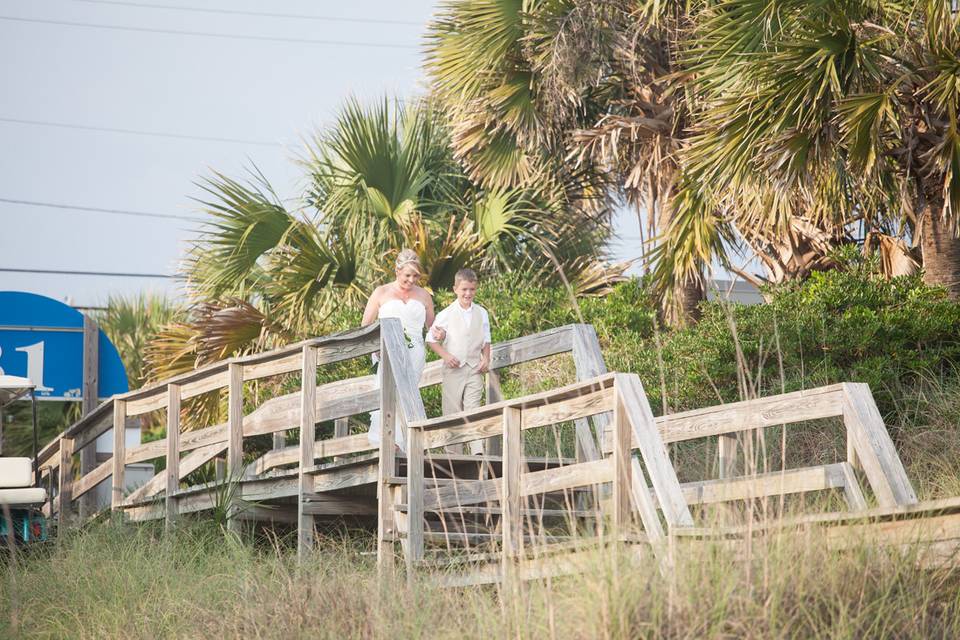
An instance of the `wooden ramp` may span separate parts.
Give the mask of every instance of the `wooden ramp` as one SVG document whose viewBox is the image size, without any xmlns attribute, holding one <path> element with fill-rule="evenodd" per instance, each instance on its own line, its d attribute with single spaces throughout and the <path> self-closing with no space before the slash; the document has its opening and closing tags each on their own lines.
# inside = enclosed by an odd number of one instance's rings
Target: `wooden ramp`
<svg viewBox="0 0 960 640">
<path fill-rule="evenodd" d="M 840 511 L 808 515 L 809 521 L 832 529 L 831 540 L 841 540 L 843 530 L 903 544 L 908 530 L 944 553 L 957 537 L 960 501 L 920 505 L 866 385 L 847 383 L 654 418 L 639 377 L 626 373 L 607 373 L 594 330 L 588 325 L 570 325 L 495 345 L 485 407 L 458 414 L 428 419 L 419 390 L 440 383 L 440 362 L 430 363 L 419 381 L 413 379 L 402 327 L 390 318 L 380 324 L 307 341 L 267 353 L 228 360 L 110 399 L 41 450 L 37 459 L 53 495 L 46 509 L 62 526 L 94 516 L 93 488 L 104 482 L 111 487 L 110 508 L 133 521 L 163 519 L 169 527 L 186 513 L 219 513 L 235 532 L 251 521 L 297 528 L 299 554 L 310 553 L 319 522 L 359 522 L 377 530 L 379 567 L 389 572 L 402 560 L 408 570 L 461 567 L 450 583 L 467 584 L 571 572 L 578 556 L 603 545 L 629 543 L 667 567 L 674 540 L 732 540 L 772 528 L 804 524 L 781 514 L 762 528 L 752 523 L 752 507 L 771 498 L 804 496 L 837 494 L 843 500 Z M 833 419 L 846 432 L 844 459 L 795 468 L 761 469 L 754 462 L 766 430 L 806 428 Z M 504 401 L 499 376 L 510 367 L 557 354 L 571 354 L 577 383 Z M 329 378 L 331 365 L 380 351 L 383 386 L 373 374 L 318 384 L 318 373 Z M 167 426 L 167 438 L 129 447 L 124 440 L 126 422 L 161 411 Z M 226 402 L 227 422 L 183 430 L 181 420 L 198 402 Z M 681 482 L 687 457 L 704 454 L 695 442 L 715 443 L 716 476 Z M 381 409 L 383 442 L 372 446 L 364 432 L 350 434 L 350 417 Z M 126 466 L 155 460 L 164 469 L 137 488 L 125 484 Z M 257 402 L 259 387 L 269 380 L 298 390 Z M 99 437 L 112 433 L 113 452 L 99 460 L 90 453 Z M 717 526 L 715 504 L 750 506 L 747 510 L 723 507 L 726 520 Z M 403 432 L 407 452 L 400 455 L 392 444 L 396 430 Z M 745 512 L 751 526 L 740 526 Z"/>
</svg>

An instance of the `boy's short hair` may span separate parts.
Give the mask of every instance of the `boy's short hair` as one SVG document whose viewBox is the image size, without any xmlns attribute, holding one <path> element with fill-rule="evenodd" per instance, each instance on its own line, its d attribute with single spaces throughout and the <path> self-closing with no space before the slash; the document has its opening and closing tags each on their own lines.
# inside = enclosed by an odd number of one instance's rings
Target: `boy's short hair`
<svg viewBox="0 0 960 640">
<path fill-rule="evenodd" d="M 476 284 L 478 283 L 478 276 L 474 270 L 467 268 L 462 268 L 456 272 L 454 280 L 454 287 L 458 286 L 463 281 L 470 282 Z"/>
</svg>

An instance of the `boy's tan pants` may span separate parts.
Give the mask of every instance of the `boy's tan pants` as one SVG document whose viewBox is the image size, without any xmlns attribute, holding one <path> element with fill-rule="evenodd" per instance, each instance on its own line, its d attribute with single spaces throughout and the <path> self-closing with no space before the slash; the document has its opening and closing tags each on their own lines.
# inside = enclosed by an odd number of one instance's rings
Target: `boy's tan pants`
<svg viewBox="0 0 960 640">
<path fill-rule="evenodd" d="M 443 367 L 441 384 L 442 396 L 442 410 L 444 415 L 482 407 L 484 385 L 484 375 L 475 368 L 465 364 L 457 369 Z M 471 453 L 482 453 L 482 441 L 470 442 Z M 448 453 L 463 453 L 461 444 L 445 447 Z"/>
</svg>

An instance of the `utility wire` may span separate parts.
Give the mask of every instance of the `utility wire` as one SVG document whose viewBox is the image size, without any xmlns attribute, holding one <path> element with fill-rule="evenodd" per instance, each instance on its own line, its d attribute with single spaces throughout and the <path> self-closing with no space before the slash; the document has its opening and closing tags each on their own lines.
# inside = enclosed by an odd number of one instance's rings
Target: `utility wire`
<svg viewBox="0 0 960 640">
<path fill-rule="evenodd" d="M 381 48 L 404 49 L 418 49 L 416 45 L 374 42 L 346 41 L 306 39 L 251 35 L 245 35 L 188 31 L 168 29 L 97 24 L 7 16 L 0 16 L 0 20 L 29 23 L 123 31 L 216 38 L 290 43 Z"/>
<path fill-rule="evenodd" d="M 53 270 L 12 268 L 0 267 L 0 272 L 18 273 L 41 274 L 68 275 L 101 276 L 118 277 L 151 278 L 155 278 L 172 279 L 177 276 L 166 274 L 138 273 L 114 272 L 86 271 L 74 270 Z"/>
<path fill-rule="evenodd" d="M 82 130 L 128 134 L 181 139 L 232 143 L 276 147 L 281 145 L 276 143 L 261 141 L 219 137 L 182 134 L 131 129 L 104 127 L 47 121 L 0 117 L 0 122 L 4 122 L 18 124 L 55 127 Z"/>
<path fill-rule="evenodd" d="M 134 8 L 163 9 L 204 13 L 214 14 L 237 15 L 264 17 L 286 18 L 318 21 L 366 24 L 406 25 L 421 26 L 421 22 L 371 18 L 361 18 L 326 16 L 265 12 L 244 11 L 240 10 L 191 7 L 153 3 L 130 3 L 117 0 L 74 0 L 91 4 L 112 5 Z"/>
<path fill-rule="evenodd" d="M 124 215 L 140 217 L 175 219 L 199 222 L 203 221 L 199 218 L 182 215 L 148 212 L 120 209 L 114 209 L 45 202 L 26 200 L 13 199 L 0 197 L 0 202 L 14 204 L 92 212 Z"/>
</svg>

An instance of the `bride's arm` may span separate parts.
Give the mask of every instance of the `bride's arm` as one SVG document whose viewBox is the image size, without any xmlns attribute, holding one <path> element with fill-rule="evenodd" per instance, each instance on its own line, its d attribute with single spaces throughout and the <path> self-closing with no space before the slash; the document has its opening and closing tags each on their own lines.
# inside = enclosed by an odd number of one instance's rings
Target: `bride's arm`
<svg viewBox="0 0 960 640">
<path fill-rule="evenodd" d="M 425 307 L 426 311 L 425 322 L 425 327 L 428 331 L 432 326 L 435 319 L 435 312 L 433 303 L 432 298 L 429 293 L 425 293 L 426 302 Z"/>
<path fill-rule="evenodd" d="M 366 326 L 372 323 L 377 319 L 379 307 L 379 297 L 380 289 L 378 286 L 370 296 L 367 302 L 361 321 L 361 326 Z"/>
</svg>

